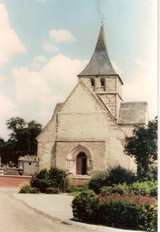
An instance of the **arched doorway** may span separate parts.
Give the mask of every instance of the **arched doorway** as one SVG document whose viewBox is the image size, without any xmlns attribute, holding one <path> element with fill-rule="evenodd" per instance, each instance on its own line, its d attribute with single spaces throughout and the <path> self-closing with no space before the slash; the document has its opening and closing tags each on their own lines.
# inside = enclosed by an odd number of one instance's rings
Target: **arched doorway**
<svg viewBox="0 0 160 232">
<path fill-rule="evenodd" d="M 80 152 L 77 156 L 76 161 L 76 174 L 81 175 L 86 175 L 87 173 L 87 157 L 85 153 L 84 152 Z"/>
</svg>

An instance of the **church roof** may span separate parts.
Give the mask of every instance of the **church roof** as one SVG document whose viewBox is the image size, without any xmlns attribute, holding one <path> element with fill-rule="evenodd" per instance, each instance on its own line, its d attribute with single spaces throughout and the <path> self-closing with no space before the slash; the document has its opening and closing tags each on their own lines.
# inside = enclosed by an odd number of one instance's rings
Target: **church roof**
<svg viewBox="0 0 160 232">
<path fill-rule="evenodd" d="M 144 124 L 147 122 L 148 118 L 147 119 L 148 114 L 147 107 L 147 102 L 123 102 L 125 103 L 121 103 L 119 114 L 118 123 L 119 124 L 123 125 Z"/>
<path fill-rule="evenodd" d="M 81 77 L 81 76 L 104 75 L 118 75 L 112 66 L 108 53 L 106 43 L 104 29 L 102 25 L 101 27 L 95 50 L 93 55 L 90 61 L 86 67 L 84 69 L 78 76 Z"/>
</svg>

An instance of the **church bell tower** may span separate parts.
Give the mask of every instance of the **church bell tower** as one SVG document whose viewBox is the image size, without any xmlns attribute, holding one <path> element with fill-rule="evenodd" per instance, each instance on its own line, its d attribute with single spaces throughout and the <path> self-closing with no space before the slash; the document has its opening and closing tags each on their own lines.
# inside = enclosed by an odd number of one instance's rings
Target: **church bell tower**
<svg viewBox="0 0 160 232">
<path fill-rule="evenodd" d="M 108 54 L 105 37 L 104 28 L 105 27 L 101 26 L 95 50 L 93 55 L 87 66 L 84 69 L 78 76 L 79 79 L 83 79 L 83 80 L 92 91 L 101 99 L 108 109 L 114 118 L 117 119 L 119 112 L 120 105 L 123 100 L 122 99 L 122 87 L 123 83 L 120 77 L 115 71 L 112 65 Z"/>
</svg>

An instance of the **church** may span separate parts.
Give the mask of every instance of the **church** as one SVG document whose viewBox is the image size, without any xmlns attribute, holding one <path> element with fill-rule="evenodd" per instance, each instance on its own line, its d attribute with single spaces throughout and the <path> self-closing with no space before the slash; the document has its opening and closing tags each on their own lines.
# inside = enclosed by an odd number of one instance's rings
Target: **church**
<svg viewBox="0 0 160 232">
<path fill-rule="evenodd" d="M 92 57 L 87 65 L 78 76 L 78 83 L 64 102 L 56 105 L 53 115 L 51 119 L 37 138 L 38 144 L 38 150 L 39 170 L 46 168 L 56 167 L 65 170 L 68 175 L 73 178 L 84 177 L 88 178 L 95 171 L 102 170 L 119 165 L 129 170 L 136 171 L 136 164 L 132 158 L 124 154 L 125 136 L 131 136 L 134 125 L 145 125 L 148 121 L 148 111 L 146 102 L 123 102 L 122 91 L 123 82 L 120 76 L 114 69 L 111 63 L 108 53 L 103 25 L 102 24 L 99 34 L 95 49 Z"/>
</svg>

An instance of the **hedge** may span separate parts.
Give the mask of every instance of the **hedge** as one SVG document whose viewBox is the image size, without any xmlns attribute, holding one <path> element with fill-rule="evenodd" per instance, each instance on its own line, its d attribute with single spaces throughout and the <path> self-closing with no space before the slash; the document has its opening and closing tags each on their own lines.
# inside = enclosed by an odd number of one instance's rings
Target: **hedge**
<svg viewBox="0 0 160 232">
<path fill-rule="evenodd" d="M 107 196 L 106 194 L 105 196 L 101 194 L 97 196 L 95 194 L 92 190 L 88 190 L 90 191 L 85 191 L 81 193 L 73 199 L 72 204 L 74 220 L 87 223 L 98 224 L 113 227 L 126 229 L 137 230 L 153 231 L 157 231 L 157 202 L 156 198 L 152 197 L 139 195 L 129 194 L 123 194 L 121 195 L 117 193 Z"/>
</svg>

